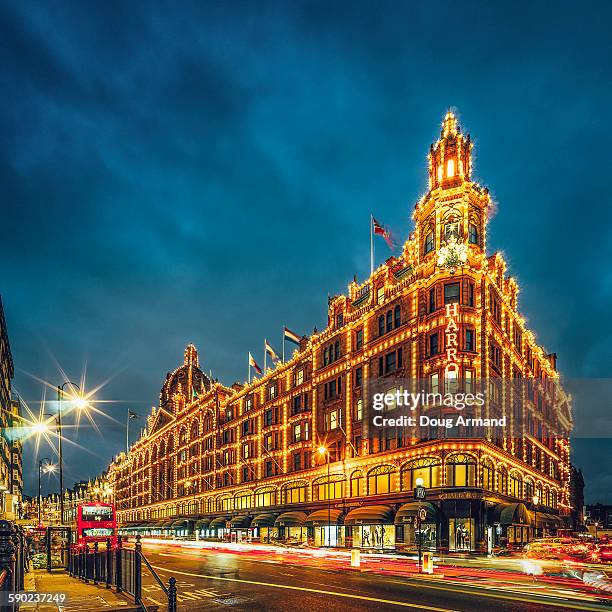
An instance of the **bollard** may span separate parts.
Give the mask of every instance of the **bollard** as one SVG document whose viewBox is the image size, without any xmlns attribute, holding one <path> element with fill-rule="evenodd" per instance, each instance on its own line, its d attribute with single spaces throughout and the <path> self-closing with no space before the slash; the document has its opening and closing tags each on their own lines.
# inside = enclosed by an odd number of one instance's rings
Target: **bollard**
<svg viewBox="0 0 612 612">
<path fill-rule="evenodd" d="M 105 571 L 106 579 L 106 588 L 110 588 L 112 581 L 112 550 L 111 539 L 107 537 L 106 544 L 106 552 L 105 556 L 106 566 L 106 573 Z"/>
<path fill-rule="evenodd" d="M 12 538 L 12 528 L 10 523 L 4 520 L 0 520 L 0 572 L 7 571 L 7 574 L 0 588 L 1 592 L 15 592 L 15 562 L 16 564 L 15 547 Z"/>
<path fill-rule="evenodd" d="M 96 585 L 98 584 L 98 541 L 94 542 L 93 566 L 93 584 Z"/>
<path fill-rule="evenodd" d="M 136 538 L 134 557 L 134 589 L 135 603 L 140 606 L 142 602 L 141 596 L 142 596 L 141 567 L 141 553 L 142 549 L 141 540 L 139 533 Z"/>
<path fill-rule="evenodd" d="M 116 588 L 118 593 L 122 593 L 122 568 L 121 564 L 122 546 L 122 537 L 120 534 L 117 538 L 117 545 L 115 553 L 116 555 L 115 566 L 116 570 L 115 579 Z"/>
<path fill-rule="evenodd" d="M 168 612 L 176 612 L 177 608 L 177 595 L 176 580 L 173 576 L 169 579 L 168 596 Z"/>
</svg>

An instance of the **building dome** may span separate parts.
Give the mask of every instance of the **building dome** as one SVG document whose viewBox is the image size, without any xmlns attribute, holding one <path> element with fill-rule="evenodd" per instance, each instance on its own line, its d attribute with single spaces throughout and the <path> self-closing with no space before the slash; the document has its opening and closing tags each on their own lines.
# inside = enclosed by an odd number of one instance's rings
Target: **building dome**
<svg viewBox="0 0 612 612">
<path fill-rule="evenodd" d="M 172 414 L 176 414 L 180 406 L 187 405 L 211 387 L 211 379 L 203 373 L 199 367 L 199 359 L 197 349 L 193 344 L 189 344 L 184 351 L 184 363 L 172 372 L 168 372 L 160 393 L 160 407 Z"/>
</svg>

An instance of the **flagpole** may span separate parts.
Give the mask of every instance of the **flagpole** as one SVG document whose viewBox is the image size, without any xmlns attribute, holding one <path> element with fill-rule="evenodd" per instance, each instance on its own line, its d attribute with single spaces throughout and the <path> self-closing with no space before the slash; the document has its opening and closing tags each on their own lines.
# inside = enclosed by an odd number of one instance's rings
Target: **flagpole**
<svg viewBox="0 0 612 612">
<path fill-rule="evenodd" d="M 251 374 L 250 356 L 250 352 L 248 358 L 248 384 L 250 384 Z"/>
<path fill-rule="evenodd" d="M 282 349 L 283 363 L 285 362 L 285 327 L 283 323 L 282 345 Z"/>
<path fill-rule="evenodd" d="M 126 431 L 126 455 L 130 454 L 129 453 L 129 429 L 130 413 L 129 408 L 127 412 Z"/>
<path fill-rule="evenodd" d="M 268 340 L 264 339 L 264 368 L 263 370 L 265 375 L 267 371 L 267 341 Z"/>
<path fill-rule="evenodd" d="M 371 275 L 373 274 L 374 268 L 374 255 L 373 232 L 373 216 L 371 213 L 370 226 L 370 265 Z"/>
</svg>

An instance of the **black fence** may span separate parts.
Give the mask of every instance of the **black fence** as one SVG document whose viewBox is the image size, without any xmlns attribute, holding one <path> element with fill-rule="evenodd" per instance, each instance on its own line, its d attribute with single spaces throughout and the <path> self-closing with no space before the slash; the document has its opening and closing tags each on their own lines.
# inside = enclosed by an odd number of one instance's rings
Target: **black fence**
<svg viewBox="0 0 612 612">
<path fill-rule="evenodd" d="M 142 599 L 142 568 L 143 562 L 166 596 L 168 603 L 168 612 L 176 612 L 177 600 L 176 580 L 171 577 L 167 585 L 159 577 L 142 552 L 140 536 L 137 536 L 134 549 L 123 547 L 122 539 L 119 535 L 114 545 L 109 537 L 102 545 L 97 542 L 92 545 L 86 544 L 73 545 L 70 549 L 68 560 L 68 570 L 70 575 L 80 579 L 87 583 L 102 584 L 108 588 L 115 587 L 118 592 L 125 592 L 134 598 L 136 604 L 140 606 L 143 610 L 147 609 Z"/>
<path fill-rule="evenodd" d="M 22 528 L 8 521 L 0 520 L 0 591 L 2 594 L 19 592 L 24 589 L 24 577 L 29 565 L 28 552 L 25 535 Z M 2 606 L 2 610 L 17 609 L 17 603 L 13 606 Z"/>
</svg>

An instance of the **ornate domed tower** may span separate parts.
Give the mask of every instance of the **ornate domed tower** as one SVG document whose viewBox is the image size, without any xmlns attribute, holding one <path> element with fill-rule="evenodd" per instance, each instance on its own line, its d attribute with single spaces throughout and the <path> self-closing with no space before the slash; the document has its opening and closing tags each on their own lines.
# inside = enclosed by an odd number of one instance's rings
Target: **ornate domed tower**
<svg viewBox="0 0 612 612">
<path fill-rule="evenodd" d="M 182 365 L 172 372 L 167 373 L 165 382 L 160 393 L 160 407 L 172 414 L 177 414 L 196 397 L 211 387 L 211 380 L 199 369 L 199 359 L 197 349 L 193 344 L 189 344 L 184 350 L 184 361 Z"/>
<path fill-rule="evenodd" d="M 488 191 L 472 181 L 472 143 L 469 135 L 463 136 L 454 113 L 448 112 L 443 121 L 440 137 L 429 149 L 429 192 L 417 203 L 413 216 L 415 223 L 415 236 L 418 242 L 419 261 L 433 260 L 439 266 L 453 269 L 470 260 L 481 258 L 485 251 L 487 210 L 491 202 Z"/>
</svg>

